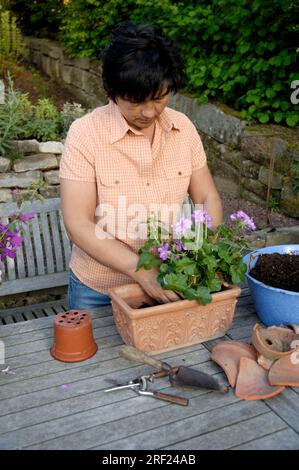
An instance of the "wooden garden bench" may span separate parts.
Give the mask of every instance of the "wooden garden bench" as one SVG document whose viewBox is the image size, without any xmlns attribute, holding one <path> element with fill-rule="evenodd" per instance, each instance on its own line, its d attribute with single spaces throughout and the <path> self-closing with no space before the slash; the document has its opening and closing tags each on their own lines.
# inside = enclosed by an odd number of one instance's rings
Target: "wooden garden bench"
<svg viewBox="0 0 299 470">
<path fill-rule="evenodd" d="M 0 286 L 0 296 L 10 295 L 68 285 L 69 262 L 71 254 L 71 244 L 66 232 L 60 208 L 60 198 L 53 198 L 26 204 L 22 207 L 22 211 L 31 210 L 35 211 L 37 216 L 24 226 L 24 242 L 18 250 L 16 259 L 8 258 L 4 264 L 3 280 Z M 56 314 L 54 306 L 61 310 L 65 303 L 56 301 L 32 306 L 22 307 L 0 311 L 0 320 L 7 319 L 3 323 L 17 321 L 18 313 L 22 311 L 23 320 L 46 315 L 41 315 L 43 307 L 48 310 L 48 314 Z M 6 203 L 0 205 L 0 212 L 1 218 L 6 224 L 8 215 L 19 210 L 16 203 Z"/>
<path fill-rule="evenodd" d="M 22 206 L 22 211 L 31 210 L 36 212 L 37 216 L 24 226 L 24 242 L 18 250 L 16 259 L 8 258 L 4 264 L 5 271 L 2 276 L 3 281 L 0 285 L 0 296 L 10 295 L 68 285 L 68 275 L 71 252 L 71 244 L 66 232 L 60 208 L 60 198 L 53 198 L 39 201 Z M 0 310 L 0 323 L 4 324 L 33 319 L 39 317 L 53 315 L 67 309 L 66 299 L 57 301 L 50 301 L 38 304 Z M 19 210 L 16 203 L 0 204 L 0 215 L 5 224 L 10 214 Z M 184 203 L 193 203 L 187 194 Z"/>
</svg>

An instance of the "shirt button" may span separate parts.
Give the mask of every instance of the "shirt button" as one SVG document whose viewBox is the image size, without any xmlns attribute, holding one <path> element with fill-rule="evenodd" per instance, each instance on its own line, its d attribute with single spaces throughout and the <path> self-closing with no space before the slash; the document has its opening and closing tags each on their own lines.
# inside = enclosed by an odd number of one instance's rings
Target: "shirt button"
<svg viewBox="0 0 299 470">
<path fill-rule="evenodd" d="M 115 180 L 115 184 L 119 184 L 119 181 L 117 180 Z"/>
<path fill-rule="evenodd" d="M 177 173 L 180 175 L 182 175 L 182 172 L 180 171 Z"/>
<path fill-rule="evenodd" d="M 151 186 L 149 185 L 152 183 L 148 182 L 146 184 L 147 186 Z"/>
</svg>

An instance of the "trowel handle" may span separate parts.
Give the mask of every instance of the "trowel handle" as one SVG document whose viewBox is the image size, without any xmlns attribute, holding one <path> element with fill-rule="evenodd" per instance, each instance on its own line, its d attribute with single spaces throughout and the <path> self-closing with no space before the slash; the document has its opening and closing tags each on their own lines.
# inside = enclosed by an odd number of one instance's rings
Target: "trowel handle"
<svg viewBox="0 0 299 470">
<path fill-rule="evenodd" d="M 119 355 L 131 361 L 136 362 L 140 362 L 151 366 L 155 368 L 160 370 L 162 369 L 166 371 L 170 370 L 172 368 L 166 363 L 151 357 L 143 352 L 132 346 L 127 345 L 123 345 L 119 350 Z"/>
</svg>

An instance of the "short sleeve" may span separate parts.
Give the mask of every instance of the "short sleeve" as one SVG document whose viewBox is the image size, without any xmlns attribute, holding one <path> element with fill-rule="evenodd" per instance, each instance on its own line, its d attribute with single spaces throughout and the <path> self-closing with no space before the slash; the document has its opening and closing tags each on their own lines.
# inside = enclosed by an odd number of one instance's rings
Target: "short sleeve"
<svg viewBox="0 0 299 470">
<path fill-rule="evenodd" d="M 86 121 L 86 116 L 73 122 L 68 132 L 63 151 L 60 163 L 59 176 L 62 178 L 78 181 L 87 182 L 96 182 L 94 159 L 93 142 Z"/>
<path fill-rule="evenodd" d="M 206 165 L 207 161 L 207 160 L 204 148 L 200 137 L 195 126 L 192 123 L 191 140 L 192 162 L 192 171 L 194 171 L 202 168 Z"/>
</svg>

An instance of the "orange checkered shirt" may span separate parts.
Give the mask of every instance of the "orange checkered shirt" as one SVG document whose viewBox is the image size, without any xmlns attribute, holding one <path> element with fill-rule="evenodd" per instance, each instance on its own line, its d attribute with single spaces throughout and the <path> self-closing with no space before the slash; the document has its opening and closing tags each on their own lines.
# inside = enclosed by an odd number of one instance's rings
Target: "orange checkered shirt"
<svg viewBox="0 0 299 470">
<path fill-rule="evenodd" d="M 76 181 L 94 182 L 97 186 L 98 204 L 106 203 L 114 207 L 117 221 L 121 220 L 123 213 L 117 214 L 119 196 L 126 196 L 126 206 L 133 204 L 142 204 L 150 211 L 150 204 L 177 204 L 182 205 L 189 186 L 192 171 L 202 168 L 206 163 L 206 157 L 201 140 L 193 123 L 182 113 L 166 107 L 157 120 L 153 144 L 145 135 L 130 127 L 113 100 L 109 104 L 98 108 L 73 122 L 68 132 L 60 165 L 60 177 Z M 99 263 L 74 244 L 70 264 L 71 269 L 80 280 L 89 287 L 107 295 L 109 288 L 135 282 L 131 278 Z M 120 240 L 125 243 L 136 253 L 145 240 Z"/>
</svg>

